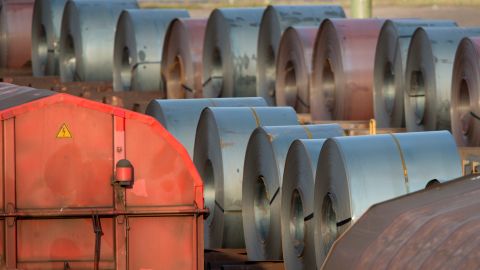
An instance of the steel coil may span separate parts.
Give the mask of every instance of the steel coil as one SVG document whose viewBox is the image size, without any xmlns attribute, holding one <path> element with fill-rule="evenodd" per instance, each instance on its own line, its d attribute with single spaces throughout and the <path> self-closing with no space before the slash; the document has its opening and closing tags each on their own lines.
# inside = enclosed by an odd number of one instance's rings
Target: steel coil
<svg viewBox="0 0 480 270">
<path fill-rule="evenodd" d="M 240 9 L 215 9 L 211 14 L 208 20 L 205 35 L 203 57 L 203 93 L 204 97 L 240 97 L 256 96 L 256 68 L 257 64 L 256 49 L 260 19 L 264 8 L 242 8 Z"/>
<path fill-rule="evenodd" d="M 387 20 L 383 26 L 380 33 L 376 49 L 374 71 L 374 113 L 378 128 L 384 128 L 395 127 L 395 128 L 404 126 L 404 86 L 405 72 L 408 50 L 413 33 L 419 27 L 427 27 L 456 26 L 455 21 L 441 20 L 398 19 L 396 20 Z"/>
<path fill-rule="evenodd" d="M 247 253 L 249 260 L 257 261 L 266 260 L 278 260 L 282 258 L 281 212 L 282 188 L 285 161 L 288 150 L 292 142 L 296 139 L 318 139 L 341 136 L 343 132 L 340 126 L 336 124 L 321 125 L 262 127 L 256 129 L 250 137 L 246 151 L 242 187 L 242 202 L 243 224 Z"/>
<path fill-rule="evenodd" d="M 161 123 L 175 138 L 179 140 L 186 149 L 191 157 L 193 158 L 193 154 L 196 129 L 202 110 L 208 107 L 262 107 L 267 105 L 264 99 L 259 97 L 249 97 L 245 98 L 224 98 L 202 99 L 172 99 L 168 100 L 162 99 L 152 100 L 148 105 L 145 113 L 153 117 Z"/>
<path fill-rule="evenodd" d="M 165 35 L 170 22 L 176 18 L 185 17 L 189 17 L 189 13 L 185 10 L 167 9 L 154 9 L 146 10 L 136 9 L 134 10 L 124 10 L 119 17 L 116 29 L 113 56 L 113 85 L 114 91 L 165 91 L 164 82 L 160 74 L 163 47 Z"/>
<path fill-rule="evenodd" d="M 176 19 L 170 25 L 166 33 L 162 56 L 162 61 L 161 72 L 165 87 L 166 98 L 203 98 L 202 73 L 203 67 L 202 58 L 204 37 L 207 19 Z"/>
<path fill-rule="evenodd" d="M 380 30 L 385 20 L 381 19 L 328 19 L 321 24 L 314 49 L 311 100 L 310 99 L 312 119 L 329 120 L 367 120 L 373 118 L 373 80 L 374 58 L 377 41 Z"/>
<path fill-rule="evenodd" d="M 34 76 L 44 76 L 59 75 L 59 43 L 61 22 L 64 9 L 67 0 L 36 0 L 33 12 L 32 35 L 32 70 Z"/>
<path fill-rule="evenodd" d="M 289 27 L 282 36 L 277 56 L 276 73 L 276 81 L 275 85 L 276 93 L 275 97 L 277 105 L 282 106 L 288 105 L 293 107 L 299 113 L 309 113 L 310 109 L 310 84 L 312 67 L 311 62 L 314 42 L 318 31 L 318 27 L 301 27 Z"/>
<path fill-rule="evenodd" d="M 456 53 L 453 70 L 451 96 L 451 125 L 452 131 L 458 146 L 467 146 L 476 147 L 480 146 L 480 64 L 480 37 L 474 38 L 464 38 L 461 42 Z"/>
<path fill-rule="evenodd" d="M 20 68 L 29 66 L 31 58 L 31 35 L 32 19 L 34 0 L 2 0 L 0 3 L 0 66 L 3 68 Z"/>
<path fill-rule="evenodd" d="M 260 126 L 291 125 L 297 125 L 298 121 L 294 110 L 289 107 L 252 107 L 248 108 L 207 108 L 202 113 L 198 125 L 196 135 L 193 161 L 204 183 L 205 204 L 211 212 L 205 222 L 205 231 L 204 235 L 206 248 L 237 248 L 245 246 L 244 233 L 242 222 L 242 185 L 244 169 L 244 158 L 249 138 L 254 129 Z"/>
<path fill-rule="evenodd" d="M 289 149 L 285 163 L 285 170 L 283 178 L 282 192 L 281 211 L 282 241 L 283 257 L 286 269 L 319 269 L 316 265 L 314 245 L 313 209 L 314 195 L 314 184 L 319 154 L 325 139 L 301 139 L 293 142 Z"/>
<path fill-rule="evenodd" d="M 462 175 L 462 167 L 453 136 L 447 131 L 391 134 L 368 136 L 357 136 L 328 139 L 322 148 L 318 164 L 316 177 L 314 195 L 315 248 L 317 265 L 322 264 L 333 242 L 343 232 L 365 212 L 373 204 L 416 191 L 423 189 L 431 184 L 441 182 L 458 177 Z"/>
<path fill-rule="evenodd" d="M 64 82 L 75 81 L 112 81 L 113 59 L 113 54 L 115 31 L 118 18 L 123 9 L 133 9 L 137 8 L 137 3 L 133 0 L 107 0 L 103 1 L 89 0 L 69 0 L 65 7 L 62 19 L 60 39 L 60 54 L 59 63 L 61 80 Z"/>
<path fill-rule="evenodd" d="M 436 27 L 423 27 L 416 30 L 412 38 L 408 53 L 405 82 L 406 90 L 404 94 L 405 110 L 405 118 L 407 131 L 440 130 L 450 130 L 451 126 L 450 115 L 450 100 L 452 81 L 453 62 L 458 45 L 463 37 L 469 36 L 480 35 L 480 28 Z"/>
<path fill-rule="evenodd" d="M 290 26 L 309 26 L 318 27 L 325 18 L 344 18 L 345 14 L 341 6 L 331 5 L 278 6 L 274 6 L 268 6 L 265 10 L 262 17 L 260 25 L 257 52 L 258 61 L 257 68 L 257 95 L 265 98 L 270 105 L 276 105 L 276 88 L 275 84 L 276 78 L 276 70 L 277 54 L 281 38 L 285 30 Z"/>
</svg>

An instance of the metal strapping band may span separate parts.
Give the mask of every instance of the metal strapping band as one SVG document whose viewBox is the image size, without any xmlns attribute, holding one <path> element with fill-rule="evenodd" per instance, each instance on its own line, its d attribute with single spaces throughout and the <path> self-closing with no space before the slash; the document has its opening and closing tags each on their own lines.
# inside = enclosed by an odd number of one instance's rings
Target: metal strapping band
<svg viewBox="0 0 480 270">
<path fill-rule="evenodd" d="M 408 194 L 410 192 L 408 174 L 408 172 L 402 149 L 401 148 L 400 143 L 394 134 L 390 133 L 390 134 L 394 141 L 396 145 L 401 159 L 403 170 L 405 183 L 405 187 Z"/>
<path fill-rule="evenodd" d="M 260 119 L 257 114 L 254 108 L 253 107 L 249 107 L 253 114 L 256 122 L 257 127 L 261 126 L 260 125 Z"/>
<path fill-rule="evenodd" d="M 307 135 L 308 139 L 312 139 L 313 137 L 312 133 L 311 132 L 308 128 L 307 126 L 303 125 L 302 126 L 304 129 Z"/>
</svg>

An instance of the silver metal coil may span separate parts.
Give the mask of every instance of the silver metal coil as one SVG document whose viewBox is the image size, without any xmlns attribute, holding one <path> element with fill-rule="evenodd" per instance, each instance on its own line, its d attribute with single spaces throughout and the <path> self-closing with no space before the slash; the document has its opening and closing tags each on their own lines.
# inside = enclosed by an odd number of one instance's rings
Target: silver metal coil
<svg viewBox="0 0 480 270">
<path fill-rule="evenodd" d="M 203 69 L 202 57 L 205 32 L 207 18 L 203 19 L 175 19 L 170 25 L 165 36 L 165 40 L 163 49 L 162 58 L 161 74 L 164 81 L 166 96 L 168 98 L 199 98 L 203 97 L 202 75 Z"/>
<path fill-rule="evenodd" d="M 113 56 L 113 85 L 114 91 L 165 91 L 164 82 L 160 74 L 163 47 L 165 35 L 169 24 L 176 18 L 184 18 L 189 17 L 188 11 L 177 9 L 136 9 L 132 10 L 124 10 L 119 17 L 116 29 Z"/>
<path fill-rule="evenodd" d="M 318 164 L 316 177 L 314 195 L 315 248 L 317 265 L 321 265 L 334 241 L 373 204 L 423 189 L 430 185 L 452 179 L 462 175 L 462 167 L 460 158 L 452 135 L 446 131 L 427 132 L 341 137 L 329 139 L 323 144 Z"/>
<path fill-rule="evenodd" d="M 333 5 L 304 5 L 298 6 L 290 5 L 286 6 L 276 5 L 270 5 L 265 10 L 261 20 L 259 32 L 257 52 L 258 61 L 257 66 L 257 95 L 265 98 L 270 105 L 275 105 L 276 87 L 275 88 L 277 54 L 281 37 L 286 29 L 290 26 L 307 26 L 318 27 L 325 18 L 344 18 L 345 14 L 341 6 Z"/>
<path fill-rule="evenodd" d="M 123 9 L 134 9 L 138 7 L 136 1 L 132 0 L 107 0 L 103 1 L 89 0 L 69 0 L 65 6 L 62 20 L 60 38 L 60 54 L 59 63 L 61 80 L 64 82 L 75 81 L 112 81 L 113 58 L 113 54 L 115 31 L 118 19 Z"/>
<path fill-rule="evenodd" d="M 257 65 L 256 48 L 258 37 L 259 24 L 264 8 L 243 8 L 239 9 L 225 8 L 223 9 L 215 9 L 211 14 L 208 20 L 206 30 L 203 57 L 203 95 L 208 98 L 225 97 L 241 97 L 256 96 L 256 87 Z"/>
<path fill-rule="evenodd" d="M 193 161 L 204 183 L 204 191 L 205 203 L 210 212 L 209 216 L 205 221 L 205 231 L 204 235 L 206 248 L 240 248 L 245 246 L 244 233 L 242 222 L 242 186 L 245 154 L 249 138 L 254 129 L 260 126 L 291 125 L 297 125 L 298 121 L 294 110 L 290 107 L 251 107 L 249 108 L 207 108 L 202 111 L 198 125 L 196 135 Z"/>
<path fill-rule="evenodd" d="M 313 203 L 314 201 L 314 184 L 319 154 L 326 139 L 300 139 L 294 141 L 289 148 L 285 163 L 285 171 L 283 176 L 281 210 L 282 244 L 284 262 L 286 270 L 307 269 L 319 269 L 316 265 L 314 245 Z"/>
<path fill-rule="evenodd" d="M 393 127 L 397 128 L 405 126 L 404 111 L 404 104 L 405 72 L 408 50 L 413 33 L 419 27 L 452 27 L 457 25 L 454 21 L 444 20 L 397 19 L 386 21 L 381 29 L 376 49 L 374 72 L 374 111 L 376 122 L 378 127 L 385 128 Z"/>
<path fill-rule="evenodd" d="M 162 99 L 152 100 L 148 105 L 145 113 L 153 117 L 157 120 L 176 138 L 180 141 L 186 149 L 191 157 L 193 158 L 194 143 L 197 126 L 202 110 L 208 107 L 259 107 L 268 106 L 264 99 L 259 97 L 249 97 L 245 98 L 223 98 L 201 99 L 172 99 L 168 100 Z"/>
<path fill-rule="evenodd" d="M 450 101 L 453 65 L 455 55 L 458 45 L 463 37 L 480 35 L 480 28 L 436 27 L 423 27 L 416 30 L 412 38 L 408 53 L 405 82 L 406 87 L 404 95 L 405 107 L 405 118 L 407 131 L 440 130 L 450 130 L 451 126 L 450 117 Z"/>
<path fill-rule="evenodd" d="M 340 136 L 344 135 L 342 128 L 336 124 L 328 124 L 326 125 L 313 125 L 279 126 L 273 127 L 267 126 L 257 128 L 250 137 L 246 151 L 242 187 L 242 208 L 245 243 L 249 260 L 257 261 L 266 260 L 278 260 L 282 258 L 281 214 L 282 188 L 285 161 L 289 147 L 295 139 L 319 139 Z"/>
</svg>

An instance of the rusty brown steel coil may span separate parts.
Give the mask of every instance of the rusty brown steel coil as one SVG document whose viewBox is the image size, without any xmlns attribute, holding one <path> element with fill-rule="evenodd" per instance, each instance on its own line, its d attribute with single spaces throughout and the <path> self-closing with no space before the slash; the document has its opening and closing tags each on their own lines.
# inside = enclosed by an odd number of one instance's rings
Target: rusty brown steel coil
<svg viewBox="0 0 480 270">
<path fill-rule="evenodd" d="M 412 38 L 408 53 L 405 77 L 405 83 L 406 87 L 404 95 L 405 109 L 405 118 L 407 131 L 440 130 L 450 130 L 451 126 L 450 115 L 450 100 L 451 92 L 453 67 L 455 54 L 459 43 L 464 37 L 480 35 L 480 28 L 438 27 L 423 27 L 416 30 Z"/>
<path fill-rule="evenodd" d="M 160 74 L 161 67 L 163 46 L 166 32 L 170 23 L 176 18 L 188 18 L 189 14 L 187 10 L 179 9 L 135 9 L 133 10 L 124 10 L 119 17 L 116 28 L 113 55 L 113 85 L 114 91 L 165 91 L 164 82 Z"/>
<path fill-rule="evenodd" d="M 275 93 L 276 104 L 279 106 L 292 106 L 299 113 L 310 113 L 310 91 L 311 85 L 312 63 L 313 48 L 316 36 L 318 31 L 318 27 L 307 27 L 299 26 L 297 27 L 291 27 L 287 28 L 282 36 L 277 55 Z"/>
<path fill-rule="evenodd" d="M 202 75 L 203 69 L 202 55 L 203 51 L 203 45 L 207 20 L 206 18 L 198 18 L 193 19 L 175 19 L 170 25 L 165 36 L 162 56 L 161 75 L 164 82 L 166 95 L 167 99 L 199 98 L 203 97 Z"/>
<path fill-rule="evenodd" d="M 89 0 L 69 0 L 65 7 L 62 19 L 60 39 L 60 56 L 59 61 L 60 75 L 62 82 L 79 81 L 112 81 L 113 58 L 115 31 L 118 19 L 121 13 L 125 9 L 133 9 L 138 8 L 137 2 L 133 0 L 107 0 L 103 1 Z"/>
<path fill-rule="evenodd" d="M 282 259 L 281 209 L 283 177 L 286 157 L 291 144 L 295 139 L 323 139 L 343 135 L 343 129 L 338 124 L 327 124 L 325 125 L 307 125 L 264 127 L 257 128 L 250 137 L 247 147 L 245 157 L 242 187 L 242 203 L 243 225 L 246 249 L 249 260 L 255 261 L 270 260 L 278 260 Z"/>
<path fill-rule="evenodd" d="M 285 268 L 289 270 L 312 269 L 319 269 L 316 265 L 314 245 L 313 209 L 314 197 L 314 184 L 319 154 L 326 139 L 300 139 L 294 141 L 291 145 L 286 156 L 282 187 L 281 216 L 283 260 L 285 264 Z"/>
<path fill-rule="evenodd" d="M 314 199 L 315 249 L 317 266 L 321 266 L 333 242 L 373 204 L 423 189 L 427 186 L 462 176 L 462 165 L 453 136 L 447 131 L 432 131 L 428 132 L 404 133 L 361 136 L 340 137 L 329 139 L 323 145 L 318 163 L 317 172 L 315 183 Z"/>
<path fill-rule="evenodd" d="M 381 19 L 327 19 L 321 24 L 314 47 L 311 99 L 310 103 L 312 119 L 325 120 L 367 120 L 373 118 L 373 75 L 375 50 L 380 30 L 385 20 Z"/>
<path fill-rule="evenodd" d="M 374 112 L 377 126 L 381 128 L 397 127 L 401 127 L 405 125 L 404 114 L 404 104 L 405 72 L 408 50 L 413 33 L 419 27 L 429 27 L 456 26 L 455 21 L 443 20 L 400 19 L 386 21 L 383 26 L 380 33 L 376 49 L 374 71 Z"/>
<path fill-rule="evenodd" d="M 0 66 L 3 68 L 19 68 L 31 66 L 31 40 L 32 18 L 34 2 L 36 0 L 2 0 L 0 3 Z"/>
<path fill-rule="evenodd" d="M 207 24 L 205 35 L 203 51 L 203 96 L 207 98 L 226 97 L 243 97 L 256 96 L 257 57 L 256 54 L 259 25 L 264 8 L 224 8 L 222 9 L 215 9 L 210 15 Z"/>
<path fill-rule="evenodd" d="M 478 248 L 480 244 L 478 233 L 480 229 L 480 175 L 469 175 L 431 188 L 374 205 L 343 235 L 335 243 L 322 269 L 478 269 L 480 265 L 480 258 Z"/>
<path fill-rule="evenodd" d="M 34 76 L 59 75 L 59 44 L 61 23 L 64 7 L 67 1 L 68 0 L 36 0 L 33 11 L 32 34 L 32 71 Z"/>
<path fill-rule="evenodd" d="M 299 125 L 296 114 L 292 107 L 269 107 L 225 108 L 218 107 L 204 109 L 200 117 L 198 124 L 195 141 L 193 161 L 204 183 L 205 203 L 210 212 L 209 216 L 205 221 L 205 248 L 241 248 L 245 246 L 244 233 L 242 222 L 242 185 L 244 169 L 244 160 L 248 141 L 255 128 L 262 126 Z"/>
<path fill-rule="evenodd" d="M 480 37 L 464 38 L 460 43 L 457 50 L 453 69 L 451 95 L 451 128 L 458 146 L 467 146 L 476 147 L 480 146 L 480 54 Z"/>
<path fill-rule="evenodd" d="M 153 117 L 157 120 L 176 138 L 181 142 L 188 152 L 191 158 L 193 158 L 194 143 L 197 126 L 202 110 L 208 107 L 265 107 L 268 105 L 262 97 L 246 97 L 244 98 L 213 98 L 209 99 L 205 98 L 191 99 L 160 99 L 152 100 L 148 105 L 145 113 Z"/>
<path fill-rule="evenodd" d="M 276 79 L 276 72 L 277 54 L 281 38 L 285 30 L 290 26 L 313 26 L 318 27 L 325 18 L 344 18 L 345 14 L 341 6 L 333 5 L 304 5 L 298 6 L 290 5 L 286 6 L 278 5 L 270 5 L 264 11 L 260 25 L 257 52 L 257 95 L 265 98 L 270 105 L 276 105 L 275 97 L 276 93 L 275 83 Z"/>
</svg>

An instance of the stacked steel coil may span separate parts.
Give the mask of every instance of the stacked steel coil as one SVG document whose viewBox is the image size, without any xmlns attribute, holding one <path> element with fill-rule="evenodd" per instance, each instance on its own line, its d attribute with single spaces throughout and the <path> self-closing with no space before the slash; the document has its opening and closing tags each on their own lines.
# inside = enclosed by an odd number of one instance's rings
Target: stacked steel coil
<svg viewBox="0 0 480 270">
<path fill-rule="evenodd" d="M 248 108 L 207 108 L 202 112 L 197 128 L 193 160 L 198 171 L 203 180 L 205 188 L 205 202 L 211 213 L 205 222 L 205 248 L 212 248 L 224 247 L 229 248 L 237 248 L 245 246 L 242 222 L 242 184 L 244 169 L 244 161 L 248 140 L 253 130 L 260 126 L 298 125 L 298 121 L 294 109 L 287 107 L 253 107 Z"/>
<path fill-rule="evenodd" d="M 464 38 L 461 42 L 456 53 L 453 70 L 451 92 L 451 118 L 452 132 L 458 145 L 463 146 L 480 146 L 480 127 L 479 123 L 480 117 L 480 101 L 480 37 L 474 38 Z"/>
<path fill-rule="evenodd" d="M 384 20 L 380 19 L 327 19 L 321 25 L 314 48 L 312 86 L 310 105 L 312 118 L 324 120 L 367 120 L 373 118 L 373 82 L 374 58 L 377 41 Z"/>
<path fill-rule="evenodd" d="M 314 198 L 315 248 L 317 265 L 321 265 L 334 241 L 373 204 L 409 193 L 423 189 L 432 184 L 462 176 L 462 167 L 455 143 L 450 133 L 446 131 L 363 136 L 341 137 L 326 140 L 322 148 L 317 169 Z"/>
<path fill-rule="evenodd" d="M 283 256 L 286 269 L 320 269 L 316 265 L 314 243 L 313 205 L 314 201 L 314 184 L 319 154 L 326 139 L 313 139 L 309 140 L 301 139 L 293 142 L 289 148 L 285 163 L 282 188 L 281 211 L 282 242 Z"/>
<path fill-rule="evenodd" d="M 203 94 L 202 78 L 203 66 L 202 60 L 203 44 L 207 19 L 175 19 L 170 25 L 165 36 L 162 58 L 161 72 L 167 98 L 201 98 Z"/>
<path fill-rule="evenodd" d="M 250 137 L 246 151 L 242 187 L 242 204 L 243 224 L 247 253 L 249 260 L 278 260 L 282 258 L 281 216 L 282 186 L 285 161 L 289 147 L 295 139 L 321 139 L 343 135 L 343 131 L 339 125 L 335 124 L 329 125 L 306 125 L 266 127 L 260 127 L 255 130 Z"/>
<path fill-rule="evenodd" d="M 32 19 L 34 0 L 2 0 L 0 3 L 1 6 L 0 11 L 0 67 L 5 68 L 20 68 L 29 66 L 31 58 L 31 39 Z"/>
<path fill-rule="evenodd" d="M 308 6 L 268 6 L 264 11 L 260 25 L 257 52 L 257 95 L 265 98 L 270 105 L 276 105 L 275 97 L 276 93 L 275 87 L 277 54 L 281 38 L 285 30 L 290 26 L 307 26 L 318 27 L 325 18 L 344 18 L 345 14 L 341 6 L 327 5 L 310 5 Z"/>
<path fill-rule="evenodd" d="M 32 70 L 34 76 L 59 75 L 59 43 L 61 22 L 64 8 L 67 0 L 36 0 L 33 12 L 32 35 Z"/>
<path fill-rule="evenodd" d="M 204 87 L 203 92 L 204 97 L 241 97 L 256 96 L 256 85 L 257 65 L 256 48 L 258 37 L 259 25 L 263 10 L 262 8 L 242 8 L 240 9 L 216 9 L 211 13 L 207 24 L 204 43 L 203 60 L 203 83 Z"/>
<path fill-rule="evenodd" d="M 374 114 L 376 121 L 378 127 L 400 127 L 404 126 L 404 87 L 405 71 L 409 45 L 413 34 L 418 27 L 426 27 L 457 26 L 454 21 L 431 20 L 409 19 L 397 19 L 395 20 L 387 20 L 383 26 L 380 33 L 376 49 L 374 71 Z"/>
<path fill-rule="evenodd" d="M 423 27 L 416 30 L 413 36 L 409 50 L 406 71 L 406 76 L 405 83 L 406 87 L 405 96 L 405 116 L 407 131 L 436 130 L 450 130 L 451 125 L 450 118 L 450 102 L 453 64 L 456 51 L 461 39 L 468 36 L 480 35 L 480 28 L 434 27 Z"/>
<path fill-rule="evenodd" d="M 203 99 L 177 100 L 173 99 L 167 100 L 162 99 L 152 100 L 148 105 L 145 113 L 155 118 L 176 138 L 181 142 L 193 159 L 193 154 L 196 130 L 199 118 L 202 110 L 208 107 L 262 107 L 267 105 L 264 99 L 259 97 L 248 97 L 246 98 L 221 98 Z"/>
<path fill-rule="evenodd" d="M 165 35 L 170 22 L 176 18 L 189 17 L 189 13 L 185 10 L 165 9 L 157 9 L 145 10 L 137 9 L 135 10 L 124 10 L 119 17 L 116 29 L 114 48 L 113 65 L 113 87 L 115 91 L 129 91 L 133 90 L 142 91 L 164 91 L 164 83 L 159 75 L 162 61 L 162 53 Z"/>
<path fill-rule="evenodd" d="M 312 68 L 311 61 L 313 53 L 313 48 L 316 36 L 318 31 L 318 27 L 289 27 L 282 36 L 277 56 L 275 92 L 276 104 L 280 106 L 293 106 L 298 113 L 308 113 L 310 110 L 310 98 L 311 76 Z"/>
<path fill-rule="evenodd" d="M 104 1 L 84 0 L 70 0 L 66 5 L 63 13 L 60 38 L 60 77 L 63 82 L 74 81 L 112 81 L 114 38 L 117 21 L 123 9 L 134 9 L 138 7 L 136 1 L 132 0 L 108 0 Z"/>
<path fill-rule="evenodd" d="M 438 185 L 433 189 L 429 189 L 375 205 L 364 214 L 335 244 L 322 269 L 410 269 L 419 267 L 423 269 L 475 269 L 480 265 L 480 256 L 478 256 L 480 218 L 478 210 L 480 206 L 480 176 L 471 175 L 444 184 Z"/>
</svg>

